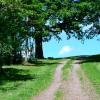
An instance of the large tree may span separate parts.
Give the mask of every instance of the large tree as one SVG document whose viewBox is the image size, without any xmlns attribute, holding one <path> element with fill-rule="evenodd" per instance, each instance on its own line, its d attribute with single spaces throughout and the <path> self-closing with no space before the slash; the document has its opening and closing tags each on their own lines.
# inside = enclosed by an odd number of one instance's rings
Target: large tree
<svg viewBox="0 0 100 100">
<path fill-rule="evenodd" d="M 1 20 L 0 25 L 2 25 L 1 29 L 0 34 L 3 34 L 4 38 L 5 36 L 9 36 L 13 50 L 12 49 L 12 54 L 14 57 L 14 63 L 16 60 L 16 55 L 21 51 L 23 42 L 25 44 L 25 48 L 26 56 L 29 48 L 29 44 L 28 40 L 30 37 L 35 39 L 35 57 L 38 58 L 43 58 L 43 53 L 42 42 L 48 41 L 54 36 L 58 39 L 60 39 L 59 34 L 63 32 L 61 31 L 65 31 L 67 36 L 68 36 L 68 40 L 71 36 L 73 36 L 78 39 L 90 38 L 94 36 L 93 31 L 94 31 L 97 33 L 99 33 L 98 27 L 99 27 L 97 23 L 98 21 L 97 15 L 99 18 L 99 11 L 100 6 L 98 5 L 98 1 L 96 0 L 96 5 L 94 1 L 86 0 L 52 0 L 17 0 L 15 1 L 11 0 L 5 1 L 7 0 L 2 0 L 0 3 L 1 7 L 0 11 L 1 9 L 0 20 Z M 93 22 L 93 27 L 88 31 L 83 31 L 82 28 L 87 25 L 92 24 Z M 96 9 L 96 13 L 95 11 Z"/>
<path fill-rule="evenodd" d="M 79 39 L 83 38 L 80 36 L 83 35 L 79 31 L 80 26 L 79 28 L 80 21 L 81 23 L 83 19 L 86 14 L 87 13 L 82 13 L 84 11 L 88 9 L 87 3 L 81 2 L 83 3 L 76 3 L 72 1 L 68 0 L 62 0 L 64 1 L 58 0 L 53 0 L 55 1 L 47 0 L 48 1 L 42 0 L 36 0 L 32 2 L 25 2 L 27 5 L 29 9 L 34 11 L 31 15 L 27 15 L 30 23 L 30 20 L 32 25 L 35 29 L 35 31 L 33 35 L 35 40 L 35 57 L 38 58 L 43 58 L 42 42 L 50 40 L 52 36 L 56 36 L 59 40 L 60 39 L 58 35 L 59 34 L 64 30 L 69 37 L 71 32 L 75 36 L 76 38 L 76 35 Z M 75 32 L 79 33 L 75 35 Z M 83 8 L 83 11 L 82 10 Z"/>
<path fill-rule="evenodd" d="M 35 35 L 36 47 L 36 58 L 43 58 L 42 41 L 45 40 L 50 40 L 52 36 L 56 36 L 59 40 L 60 39 L 59 34 L 63 31 L 65 31 L 67 36 L 68 36 L 68 40 L 71 36 L 74 36 L 75 38 L 83 40 L 86 36 L 87 39 L 86 32 L 82 31 L 82 29 L 87 23 L 86 19 L 87 17 L 90 13 L 92 9 L 92 4 L 89 0 L 85 1 L 81 1 L 67 0 L 48 0 L 43 3 L 44 0 L 42 1 L 43 5 L 44 6 L 41 6 L 38 10 L 37 8 L 36 18 L 40 18 L 36 20 L 38 21 L 39 19 L 39 23 L 38 25 L 36 21 L 35 25 L 36 25 L 35 27 L 37 28 L 35 32 L 37 33 L 35 33 L 36 37 Z M 43 13 L 44 15 L 43 11 L 47 14 L 46 15 L 44 18 Z M 40 16 L 43 16 L 43 23 L 41 23 L 42 17 Z M 41 2 L 41 0 L 37 0 L 40 2 Z M 37 26 L 39 27 L 36 27 Z"/>
</svg>

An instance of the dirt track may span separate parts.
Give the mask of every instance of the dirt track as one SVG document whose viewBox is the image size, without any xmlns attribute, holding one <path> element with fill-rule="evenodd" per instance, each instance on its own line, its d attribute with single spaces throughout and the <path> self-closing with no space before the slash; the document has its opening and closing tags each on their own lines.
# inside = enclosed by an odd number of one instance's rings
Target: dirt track
<svg viewBox="0 0 100 100">
<path fill-rule="evenodd" d="M 80 61 L 75 61 L 71 70 L 69 74 L 69 79 L 66 81 L 62 83 L 62 90 L 64 93 L 64 95 L 63 100 L 100 100 L 100 99 L 96 93 L 94 88 L 92 86 L 88 79 L 82 70 L 80 65 L 79 62 Z M 80 74 L 83 81 L 80 80 L 80 76 L 78 75 L 78 71 L 80 71 Z"/>
<path fill-rule="evenodd" d="M 55 93 L 58 89 L 59 87 L 63 93 L 63 95 L 62 100 L 100 100 L 99 96 L 96 94 L 95 90 L 90 82 L 82 70 L 80 65 L 79 62 L 80 61 L 75 61 L 73 65 L 72 66 L 71 71 L 70 71 L 68 76 L 65 76 L 69 78 L 68 79 L 67 81 L 62 81 L 61 76 L 61 71 L 66 62 L 65 60 L 64 62 L 60 63 L 56 69 L 54 77 L 54 81 L 52 83 L 49 87 L 50 88 L 48 88 L 37 96 L 31 99 L 34 100 L 54 100 L 54 95 Z M 80 75 L 79 77 L 78 72 L 79 70 L 81 74 Z M 80 77 L 81 75 L 82 80 L 81 82 Z"/>
<path fill-rule="evenodd" d="M 65 61 L 63 62 L 61 62 L 57 67 L 55 72 L 54 79 L 52 83 L 49 87 L 50 88 L 48 88 L 39 95 L 33 98 L 33 100 L 53 100 L 54 96 L 55 93 L 58 88 L 60 87 L 61 83 L 61 70 L 65 64 L 67 62 Z"/>
</svg>

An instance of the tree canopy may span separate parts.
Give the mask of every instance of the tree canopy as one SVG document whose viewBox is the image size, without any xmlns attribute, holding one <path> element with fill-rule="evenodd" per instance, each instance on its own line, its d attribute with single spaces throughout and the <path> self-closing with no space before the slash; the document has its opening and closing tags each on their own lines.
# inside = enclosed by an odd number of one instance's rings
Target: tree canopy
<svg viewBox="0 0 100 100">
<path fill-rule="evenodd" d="M 68 40 L 72 37 L 74 37 L 80 40 L 88 39 L 92 39 L 95 36 L 99 35 L 100 31 L 100 3 L 99 5 L 100 0 L 52 0 L 1 0 L 0 3 L 0 29 L 0 46 L 2 47 L 0 50 L 0 55 L 4 55 L 9 54 L 12 58 L 13 56 L 13 61 L 16 62 L 16 58 L 18 55 L 22 56 L 22 51 L 25 51 L 26 56 L 28 55 L 28 51 L 32 53 L 33 45 L 32 39 L 35 40 L 35 57 L 38 58 L 43 58 L 42 42 L 49 41 L 52 37 L 56 37 L 59 41 L 60 39 L 59 34 L 61 34 L 63 30 L 64 31 L 66 32 L 66 36 Z M 85 25 L 86 26 L 87 26 L 90 25 L 92 26 L 87 30 L 83 30 Z M 29 42 L 31 42 L 31 47 L 29 47 Z M 24 44 L 24 49 L 23 47 Z"/>
</svg>

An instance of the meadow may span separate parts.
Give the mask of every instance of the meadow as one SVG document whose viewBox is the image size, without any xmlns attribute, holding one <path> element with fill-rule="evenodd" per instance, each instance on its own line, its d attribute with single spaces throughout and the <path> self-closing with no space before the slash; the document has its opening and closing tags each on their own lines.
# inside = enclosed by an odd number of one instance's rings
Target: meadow
<svg viewBox="0 0 100 100">
<path fill-rule="evenodd" d="M 1 75 L 0 80 L 0 100 L 28 100 L 32 98 L 30 97 L 37 95 L 42 91 L 49 86 L 53 79 L 53 76 L 58 63 L 59 63 L 60 60 L 40 60 L 36 62 L 36 63 L 28 65 L 17 65 L 5 66 L 3 67 L 4 73 L 6 75 Z"/>
<path fill-rule="evenodd" d="M 96 90 L 99 95 L 100 95 L 100 55 L 96 55 L 96 56 L 87 57 L 87 58 L 83 60 L 82 64 L 82 68 L 84 71 L 86 75 L 92 84 L 94 88 L 95 87 Z"/>
</svg>

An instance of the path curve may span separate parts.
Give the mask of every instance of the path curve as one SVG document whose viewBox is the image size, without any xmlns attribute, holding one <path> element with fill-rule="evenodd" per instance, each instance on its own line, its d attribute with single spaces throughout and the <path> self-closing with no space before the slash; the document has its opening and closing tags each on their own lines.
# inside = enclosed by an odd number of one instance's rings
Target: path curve
<svg viewBox="0 0 100 100">
<path fill-rule="evenodd" d="M 48 89 L 47 89 L 39 95 L 33 98 L 32 100 L 53 100 L 54 96 L 55 93 L 58 88 L 60 87 L 61 83 L 61 70 L 64 66 L 66 62 L 67 61 L 64 61 L 60 63 L 57 67 L 55 72 L 54 79 L 52 83 L 49 87 Z"/>
</svg>

